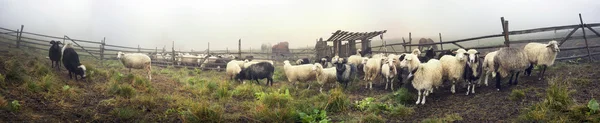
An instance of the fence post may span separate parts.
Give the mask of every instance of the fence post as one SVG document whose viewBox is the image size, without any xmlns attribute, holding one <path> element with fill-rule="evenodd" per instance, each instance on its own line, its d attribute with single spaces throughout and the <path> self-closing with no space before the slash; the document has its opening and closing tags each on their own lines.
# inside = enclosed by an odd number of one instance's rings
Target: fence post
<svg viewBox="0 0 600 123">
<path fill-rule="evenodd" d="M 238 58 L 241 59 L 242 59 L 242 55 L 240 54 L 242 54 L 241 49 L 241 37 L 238 41 Z"/>
<path fill-rule="evenodd" d="M 175 57 L 174 43 L 174 42 L 173 40 L 173 42 L 172 45 L 173 43 L 172 48 L 172 56 L 171 61 L 172 59 L 172 63 L 174 66 L 176 62 L 175 59 L 176 55 Z"/>
<path fill-rule="evenodd" d="M 440 50 L 443 50 L 443 46 L 442 41 L 443 43 L 441 33 L 439 33 L 440 45 Z"/>
<path fill-rule="evenodd" d="M 210 54 L 210 42 L 208 42 L 208 45 L 207 54 Z"/>
<path fill-rule="evenodd" d="M 409 34 L 409 44 L 412 44 L 412 35 L 410 31 Z M 412 46 L 409 46 L 409 52 L 412 52 Z"/>
<path fill-rule="evenodd" d="M 585 25 L 582 20 L 581 14 L 579 12 L 580 25 L 582 29 L 583 37 L 585 42 L 586 48 L 588 54 L 588 58 L 590 62 L 592 62 L 592 58 L 589 47 L 587 38 L 586 37 L 585 29 Z"/>
<path fill-rule="evenodd" d="M 23 30 L 24 26 L 25 25 L 21 25 L 21 26 L 20 30 L 16 30 L 18 31 L 17 38 L 17 48 L 20 48 L 20 44 Z"/>
<path fill-rule="evenodd" d="M 505 21 L 504 17 L 501 17 L 501 21 L 504 37 L 505 41 L 504 43 L 506 47 L 509 47 L 510 45 L 509 41 L 508 28 L 508 21 Z"/>
<path fill-rule="evenodd" d="M 104 56 L 104 50 L 105 40 L 105 36 L 101 42 L 100 49 L 100 54 L 101 64 L 103 64 Z"/>
</svg>

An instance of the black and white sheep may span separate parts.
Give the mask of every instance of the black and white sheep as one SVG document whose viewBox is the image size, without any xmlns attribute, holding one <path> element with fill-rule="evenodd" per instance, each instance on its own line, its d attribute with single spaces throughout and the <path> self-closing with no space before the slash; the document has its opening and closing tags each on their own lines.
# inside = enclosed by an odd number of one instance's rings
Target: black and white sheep
<svg viewBox="0 0 600 123">
<path fill-rule="evenodd" d="M 60 70 L 60 63 L 62 54 L 61 51 L 61 47 L 58 45 L 62 43 L 59 41 L 53 41 L 53 40 L 49 43 L 52 44 L 50 48 L 49 49 L 49 54 L 48 56 L 51 61 L 52 67 L 53 69 L 56 66 L 57 69 Z"/>
<path fill-rule="evenodd" d="M 501 78 L 507 77 L 510 73 L 511 75 L 510 79 L 508 84 L 512 84 L 517 85 L 518 83 L 518 79 L 519 73 L 529 67 L 530 63 L 529 63 L 527 54 L 521 49 L 517 48 L 509 47 L 505 48 L 501 48 L 499 51 L 498 49 L 496 56 L 494 58 L 494 68 L 496 76 L 496 87 L 499 92 L 501 88 L 500 84 Z M 513 76 L 515 76 L 516 74 L 516 76 L 513 84 Z"/>
<path fill-rule="evenodd" d="M 272 86 L 273 82 L 274 66 L 271 64 L 267 62 L 261 62 L 248 66 L 247 68 L 243 69 L 236 75 L 235 79 L 238 80 L 255 80 L 259 85 L 259 79 L 267 79 L 267 81 L 266 85 L 271 86 Z"/>
<path fill-rule="evenodd" d="M 344 58 L 339 58 L 335 64 L 336 66 L 336 78 L 339 83 L 344 85 L 344 88 L 347 88 L 349 82 L 352 80 L 356 73 L 356 66 L 352 64 L 347 64 L 347 60 L 342 59 Z"/>
<path fill-rule="evenodd" d="M 547 67 L 553 65 L 557 55 L 560 50 L 558 46 L 558 42 L 553 40 L 554 41 L 550 41 L 548 44 L 534 43 L 529 43 L 525 45 L 524 50 L 528 57 L 528 59 L 531 64 L 527 70 L 525 71 L 525 75 L 531 76 L 532 68 L 533 70 L 534 65 L 540 65 L 543 67 L 539 73 L 538 76 L 540 81 L 543 77 Z"/>
<path fill-rule="evenodd" d="M 467 85 L 467 90 L 466 95 L 469 95 L 469 92 L 474 93 L 475 93 L 475 81 L 476 81 L 481 78 L 480 77 L 482 73 L 482 62 L 479 57 L 479 52 L 473 49 L 471 49 L 467 51 L 467 62 L 464 69 L 463 79 L 466 81 Z"/>
<path fill-rule="evenodd" d="M 75 79 L 78 80 L 78 77 L 76 76 L 81 76 L 82 80 L 86 78 L 86 67 L 80 63 L 80 60 L 78 55 L 76 51 L 72 48 L 72 44 L 71 43 L 67 43 L 63 48 L 62 55 L 63 56 L 62 61 L 64 66 L 68 71 L 69 78 L 71 79 L 72 75 L 75 75 Z"/>
<path fill-rule="evenodd" d="M 130 73 L 132 68 L 137 69 L 145 69 L 148 75 L 148 80 L 150 81 L 152 80 L 151 73 L 151 61 L 150 57 L 144 54 L 140 53 L 128 53 L 118 52 L 117 55 L 117 57 L 125 67 L 129 69 L 129 71 Z"/>
</svg>

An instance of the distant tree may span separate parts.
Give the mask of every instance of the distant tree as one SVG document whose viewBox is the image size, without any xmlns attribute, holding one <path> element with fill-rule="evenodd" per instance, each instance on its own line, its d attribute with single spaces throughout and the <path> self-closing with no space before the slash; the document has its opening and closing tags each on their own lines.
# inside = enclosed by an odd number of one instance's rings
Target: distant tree
<svg viewBox="0 0 600 123">
<path fill-rule="evenodd" d="M 261 46 L 261 52 L 266 53 L 270 52 L 271 46 L 271 44 L 269 43 L 263 43 Z"/>
</svg>

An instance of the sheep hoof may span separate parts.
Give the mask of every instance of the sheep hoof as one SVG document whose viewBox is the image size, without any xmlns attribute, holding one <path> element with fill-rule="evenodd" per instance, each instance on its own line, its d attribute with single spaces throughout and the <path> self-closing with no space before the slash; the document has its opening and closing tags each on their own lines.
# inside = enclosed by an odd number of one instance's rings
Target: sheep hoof
<svg viewBox="0 0 600 123">
<path fill-rule="evenodd" d="M 500 91 L 500 89 L 497 89 L 497 91 Z"/>
<path fill-rule="evenodd" d="M 537 79 L 541 81 L 543 79 L 541 77 Z"/>
</svg>

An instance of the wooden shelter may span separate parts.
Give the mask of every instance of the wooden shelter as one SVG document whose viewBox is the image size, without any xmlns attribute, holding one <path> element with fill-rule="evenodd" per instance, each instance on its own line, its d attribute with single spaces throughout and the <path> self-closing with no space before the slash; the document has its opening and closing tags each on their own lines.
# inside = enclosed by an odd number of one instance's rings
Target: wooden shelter
<svg viewBox="0 0 600 123">
<path fill-rule="evenodd" d="M 326 56 L 332 56 L 337 55 L 341 57 L 345 57 L 356 54 L 356 43 L 361 43 L 361 49 L 365 50 L 366 49 L 370 48 L 371 44 L 371 39 L 377 36 L 382 36 L 383 32 L 384 34 L 388 30 L 369 32 L 351 32 L 338 30 L 333 33 L 331 37 L 324 41 L 318 41 L 317 44 L 326 44 L 326 42 L 333 42 L 333 52 L 329 55 Z M 318 46 L 314 48 L 317 49 L 317 57 L 324 57 L 320 55 L 328 49 L 329 48 L 325 48 Z M 324 42 L 325 43 L 320 43 L 320 42 Z"/>
</svg>

